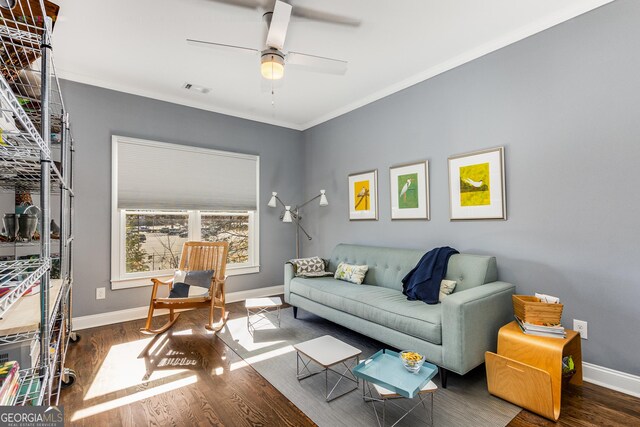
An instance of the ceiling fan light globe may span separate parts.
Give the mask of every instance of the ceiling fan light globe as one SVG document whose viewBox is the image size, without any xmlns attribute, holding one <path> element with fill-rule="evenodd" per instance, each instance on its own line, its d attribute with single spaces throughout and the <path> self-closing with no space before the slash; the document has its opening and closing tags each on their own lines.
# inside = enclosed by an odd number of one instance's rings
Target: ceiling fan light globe
<svg viewBox="0 0 640 427">
<path fill-rule="evenodd" d="M 261 72 L 262 76 L 266 79 L 273 80 L 278 80 L 284 78 L 284 60 L 281 56 L 273 54 L 267 54 L 262 56 L 261 61 Z"/>
</svg>

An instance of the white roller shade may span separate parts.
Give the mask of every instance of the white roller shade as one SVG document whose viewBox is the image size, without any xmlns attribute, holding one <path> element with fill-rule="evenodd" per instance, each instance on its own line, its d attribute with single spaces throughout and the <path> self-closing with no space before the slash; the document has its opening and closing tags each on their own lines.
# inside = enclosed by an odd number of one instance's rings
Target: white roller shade
<svg viewBox="0 0 640 427">
<path fill-rule="evenodd" d="M 200 210 L 256 210 L 257 202 L 258 156 L 214 150 L 114 136 L 114 173 L 117 178 L 117 206 L 121 209 L 153 209 L 162 210 L 171 209 Z"/>
</svg>

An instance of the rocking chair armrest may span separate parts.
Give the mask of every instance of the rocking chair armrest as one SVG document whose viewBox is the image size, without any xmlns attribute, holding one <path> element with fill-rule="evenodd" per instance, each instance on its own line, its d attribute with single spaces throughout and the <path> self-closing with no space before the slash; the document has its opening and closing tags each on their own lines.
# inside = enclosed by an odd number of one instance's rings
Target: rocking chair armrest
<svg viewBox="0 0 640 427">
<path fill-rule="evenodd" d="M 225 276 L 224 279 L 220 279 L 214 278 L 213 281 L 213 285 L 210 291 L 210 293 L 214 298 L 219 292 L 224 293 L 224 289 L 226 280 L 228 276 Z"/>
<path fill-rule="evenodd" d="M 224 279 L 214 279 L 214 285 L 217 289 L 218 286 L 224 286 L 227 278 L 226 275 Z"/>
<path fill-rule="evenodd" d="M 160 280 L 156 278 L 151 278 L 151 282 L 152 281 L 154 285 L 167 285 L 171 288 L 173 284 L 174 279 L 172 278 L 165 282 Z"/>
</svg>

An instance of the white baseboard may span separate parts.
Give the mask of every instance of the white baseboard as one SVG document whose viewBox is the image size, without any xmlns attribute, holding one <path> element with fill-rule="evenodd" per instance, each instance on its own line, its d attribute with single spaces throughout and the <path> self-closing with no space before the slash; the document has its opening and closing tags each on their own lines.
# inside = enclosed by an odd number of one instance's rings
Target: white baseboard
<svg viewBox="0 0 640 427">
<path fill-rule="evenodd" d="M 284 285 L 277 285 L 275 286 L 235 292 L 226 294 L 226 301 L 230 303 L 234 302 L 243 301 L 249 298 L 258 298 L 277 295 L 284 294 Z"/>
<path fill-rule="evenodd" d="M 79 330 L 101 326 L 117 323 L 146 318 L 149 306 L 142 306 L 128 309 L 73 318 L 73 330 Z M 243 291 L 239 291 L 226 294 L 226 301 L 229 303 L 246 300 L 248 298 L 256 298 L 276 295 L 284 293 L 284 285 L 274 286 Z M 167 310 L 157 310 L 153 315 L 162 315 L 167 313 Z"/>
<path fill-rule="evenodd" d="M 583 380 L 587 382 L 591 383 L 637 397 L 640 397 L 640 377 L 635 375 L 630 374 L 600 366 L 589 363 L 583 362 Z"/>
</svg>

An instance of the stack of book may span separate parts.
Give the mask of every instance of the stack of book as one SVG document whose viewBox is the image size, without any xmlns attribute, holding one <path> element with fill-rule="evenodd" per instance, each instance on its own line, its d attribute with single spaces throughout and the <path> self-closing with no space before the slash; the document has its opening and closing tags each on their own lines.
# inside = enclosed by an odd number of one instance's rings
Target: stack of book
<svg viewBox="0 0 640 427">
<path fill-rule="evenodd" d="M 19 390 L 19 365 L 17 361 L 8 361 L 0 365 L 0 405 L 8 405 L 12 403 Z"/>
<path fill-rule="evenodd" d="M 559 338 L 566 338 L 566 333 L 564 328 L 561 324 L 555 325 L 539 325 L 525 322 L 518 317 L 514 316 L 524 334 L 546 337 Z"/>
</svg>

